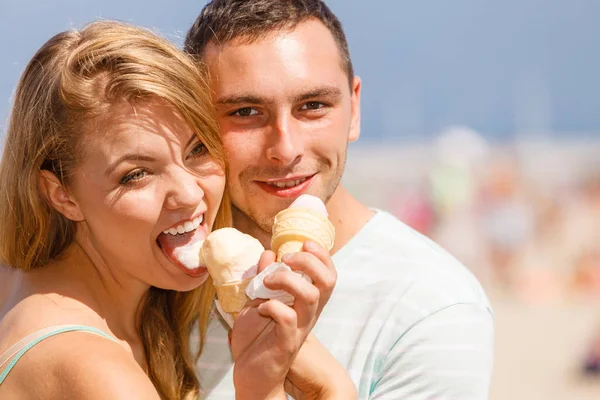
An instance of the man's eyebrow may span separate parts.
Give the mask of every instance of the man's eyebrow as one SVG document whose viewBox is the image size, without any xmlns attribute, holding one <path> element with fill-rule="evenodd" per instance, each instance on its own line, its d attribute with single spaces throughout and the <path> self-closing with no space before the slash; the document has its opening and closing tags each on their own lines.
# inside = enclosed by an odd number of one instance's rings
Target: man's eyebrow
<svg viewBox="0 0 600 400">
<path fill-rule="evenodd" d="M 273 101 L 264 97 L 252 95 L 231 95 L 229 96 L 224 96 L 217 99 L 215 103 L 218 106 L 222 106 L 246 104 L 257 104 L 264 105 L 273 104 Z M 319 97 L 327 97 L 336 99 L 342 97 L 342 91 L 338 87 L 332 86 L 325 86 L 312 89 L 295 96 L 293 100 L 296 103 Z"/>
<path fill-rule="evenodd" d="M 249 104 L 268 104 L 272 102 L 264 98 L 258 96 L 250 95 L 233 95 L 229 96 L 225 96 L 221 97 L 216 100 L 216 105 L 228 105 Z"/>
<path fill-rule="evenodd" d="M 340 98 L 342 95 L 342 91 L 338 88 L 334 86 L 326 86 L 312 89 L 304 93 L 302 93 L 295 97 L 294 103 L 298 103 L 304 101 L 315 98 L 326 97 L 336 99 Z"/>
<path fill-rule="evenodd" d="M 125 161 L 143 161 L 152 162 L 157 160 L 152 157 L 140 154 L 131 153 L 133 154 L 126 154 L 120 157 L 115 161 L 108 166 L 105 171 L 105 176 L 110 176 L 118 166 L 120 164 Z"/>
</svg>

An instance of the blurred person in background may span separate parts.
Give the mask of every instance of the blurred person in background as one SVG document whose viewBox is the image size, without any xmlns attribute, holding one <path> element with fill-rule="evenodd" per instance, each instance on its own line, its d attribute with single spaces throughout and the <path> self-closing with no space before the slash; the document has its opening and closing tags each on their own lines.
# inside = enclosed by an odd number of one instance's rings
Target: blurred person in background
<svg viewBox="0 0 600 400">
<path fill-rule="evenodd" d="M 581 187 L 580 196 L 567 208 L 571 215 L 570 222 L 566 236 L 570 241 L 571 254 L 575 267 L 575 283 L 578 291 L 583 292 L 593 297 L 600 298 L 600 166 L 585 173 Z"/>
<path fill-rule="evenodd" d="M 534 194 L 530 196 L 528 201 L 532 211 L 532 224 L 530 234 L 518 247 L 514 253 L 511 271 L 511 291 L 522 300 L 533 303 L 553 302 L 565 295 L 572 269 L 573 262 L 569 258 L 565 237 L 567 217 L 562 200 L 540 188 L 536 188 Z"/>
<path fill-rule="evenodd" d="M 339 21 L 321 0 L 216 0 L 207 4 L 187 34 L 184 48 L 208 66 L 218 120 L 229 163 L 228 184 L 232 199 L 235 227 L 258 238 L 267 249 L 270 245 L 273 216 L 303 193 L 315 194 L 324 201 L 336 230 L 333 259 L 338 272 L 336 289 L 313 331 L 317 337 L 347 369 L 358 388 L 360 399 L 487 399 L 493 358 L 493 314 L 485 293 L 470 271 L 439 246 L 384 211 L 372 209 L 356 200 L 340 183 L 345 164 L 348 144 L 359 138 L 361 81 L 354 73 L 345 35 Z M 207 340 L 221 346 L 204 349 L 198 362 L 201 384 L 208 390 L 208 398 L 226 398 L 232 394 L 232 357 L 226 342 L 228 326 L 217 314 L 209 323 Z"/>
<path fill-rule="evenodd" d="M 577 246 L 573 252 L 575 276 L 574 281 L 576 291 L 594 299 L 600 298 L 600 166 L 596 166 L 585 175 L 581 191 L 582 195 L 573 207 L 573 217 L 568 236 Z M 600 330 L 599 328 L 591 343 L 583 364 L 584 373 L 600 376 Z"/>
<path fill-rule="evenodd" d="M 535 218 L 533 205 L 529 201 L 528 193 L 522 183 L 522 177 L 518 163 L 512 156 L 502 154 L 492 160 L 483 182 L 482 195 L 479 208 L 481 213 L 482 229 L 488 242 L 488 252 L 494 273 L 493 282 L 509 289 L 514 283 L 516 259 L 525 243 L 530 240 L 534 228 Z"/>
<path fill-rule="evenodd" d="M 482 234 L 481 195 L 482 177 L 490 152 L 489 145 L 482 136 L 475 131 L 465 126 L 454 126 L 442 131 L 435 142 L 435 161 L 428 176 L 428 193 L 434 206 L 436 226 L 431 229 L 431 236 L 460 260 L 465 263 L 484 285 L 489 284 L 493 278 L 488 257 L 489 240 Z"/>
<path fill-rule="evenodd" d="M 392 197 L 391 201 L 393 214 L 409 226 L 425 236 L 432 237 L 437 220 L 433 203 L 430 198 L 427 184 L 423 184 L 410 187 L 405 187 L 397 191 Z"/>
</svg>

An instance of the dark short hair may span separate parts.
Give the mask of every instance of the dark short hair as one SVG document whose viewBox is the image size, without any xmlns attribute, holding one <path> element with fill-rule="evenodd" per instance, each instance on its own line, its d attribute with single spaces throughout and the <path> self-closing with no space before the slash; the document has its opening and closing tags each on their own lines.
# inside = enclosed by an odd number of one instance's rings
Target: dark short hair
<svg viewBox="0 0 600 400">
<path fill-rule="evenodd" d="M 310 19 L 316 19 L 325 25 L 333 36 L 341 55 L 342 66 L 348 77 L 351 86 L 354 74 L 347 41 L 341 23 L 322 0 L 213 0 L 205 6 L 188 32 L 184 44 L 184 51 L 197 57 L 202 58 L 207 45 L 212 41 L 219 43 L 225 43 L 234 39 L 247 41 L 249 43 L 262 38 L 275 30 L 292 30 L 299 24 Z"/>
</svg>

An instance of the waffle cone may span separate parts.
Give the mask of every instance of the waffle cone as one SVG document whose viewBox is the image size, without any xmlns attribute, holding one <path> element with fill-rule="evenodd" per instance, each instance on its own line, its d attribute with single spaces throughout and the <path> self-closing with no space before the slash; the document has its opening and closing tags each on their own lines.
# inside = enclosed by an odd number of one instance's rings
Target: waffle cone
<svg viewBox="0 0 600 400">
<path fill-rule="evenodd" d="M 275 217 L 272 233 L 271 248 L 277 255 L 277 261 L 281 261 L 281 258 L 286 254 L 301 251 L 304 242 L 308 240 L 317 242 L 330 251 L 333 246 L 335 235 L 335 230 L 332 224 L 326 216 L 307 208 L 288 208 L 278 213 Z"/>
<path fill-rule="evenodd" d="M 304 240 L 290 240 L 285 242 L 278 248 L 277 253 L 277 261 L 281 261 L 282 257 L 286 254 L 290 253 L 299 252 L 301 251 L 303 246 Z"/>
<path fill-rule="evenodd" d="M 245 290 L 252 279 L 244 279 L 246 280 L 219 285 L 215 285 L 217 296 L 222 309 L 226 312 L 233 315 L 236 319 L 238 312 L 242 310 L 248 300 Z"/>
</svg>

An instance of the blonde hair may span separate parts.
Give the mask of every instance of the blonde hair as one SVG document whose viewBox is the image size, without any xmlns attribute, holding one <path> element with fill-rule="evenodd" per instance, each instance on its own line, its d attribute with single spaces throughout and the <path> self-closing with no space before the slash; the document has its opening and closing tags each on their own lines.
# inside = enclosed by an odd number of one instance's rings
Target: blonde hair
<svg viewBox="0 0 600 400">
<path fill-rule="evenodd" d="M 46 203 L 39 190 L 38 181 L 41 169 L 53 172 L 64 185 L 68 186 L 71 173 L 82 156 L 81 139 L 83 132 L 98 131 L 97 127 L 107 118 L 111 107 L 124 101 L 134 103 L 157 97 L 173 106 L 199 136 L 214 159 L 226 169 L 226 161 L 213 111 L 205 72 L 193 61 L 171 43 L 148 30 L 113 21 L 93 22 L 80 30 L 59 33 L 43 45 L 28 64 L 17 87 L 0 168 L 0 178 L 3 188 L 0 198 L 0 262 L 26 270 L 45 265 L 74 241 L 75 224 Z M 181 399 L 196 396 L 199 391 L 189 339 L 192 328 L 198 319 L 200 327 L 200 349 L 214 295 L 212 283 L 208 281 L 198 289 L 184 293 L 151 288 L 141 306 L 140 330 L 148 364 L 148 374 L 163 399 Z M 213 229 L 230 225 L 231 214 L 228 196 L 225 192 Z"/>
</svg>

